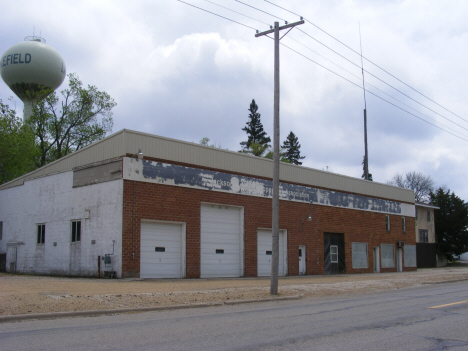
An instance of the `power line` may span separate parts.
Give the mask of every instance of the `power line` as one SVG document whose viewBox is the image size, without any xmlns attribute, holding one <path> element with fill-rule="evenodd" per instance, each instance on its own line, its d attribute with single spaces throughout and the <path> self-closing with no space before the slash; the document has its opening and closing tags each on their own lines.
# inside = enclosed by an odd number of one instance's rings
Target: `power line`
<svg viewBox="0 0 468 351">
<path fill-rule="evenodd" d="M 236 13 L 240 15 L 248 18 L 266 25 L 269 26 L 270 26 L 270 24 L 256 19 L 252 17 L 246 15 L 221 5 L 209 0 L 204 0 L 210 3 L 225 9 L 232 12 Z"/>
<path fill-rule="evenodd" d="M 394 100 L 410 109 L 431 120 L 438 123 L 451 130 L 457 133 L 462 134 L 451 127 L 447 125 L 445 125 L 431 117 L 417 110 L 411 106 L 398 99 L 382 90 L 367 81 L 366 84 L 376 90 Z M 356 75 L 337 64 L 309 47 L 290 36 L 289 35 L 288 39 L 295 41 L 295 42 L 314 53 L 335 66 L 349 74 L 358 79 L 362 78 Z M 460 127 L 464 129 L 466 128 Z"/>
<path fill-rule="evenodd" d="M 410 112 L 391 102 L 368 90 L 367 91 L 368 93 L 397 108 L 435 127 L 458 138 L 468 142 L 468 139 L 463 138 L 448 131 Z M 310 61 L 325 69 L 352 84 L 361 89 L 363 89 L 361 86 L 357 84 L 337 73 L 333 71 L 313 60 L 297 51 L 282 43 L 281 44 L 290 50 Z"/>
<path fill-rule="evenodd" d="M 257 29 L 247 25 L 241 23 L 231 19 L 215 13 L 202 8 L 186 2 L 181 0 L 176 0 L 178 1 L 185 4 L 193 7 L 203 11 L 211 14 L 222 18 L 230 21 L 248 28 L 252 29 L 256 31 Z"/>
<path fill-rule="evenodd" d="M 282 19 L 280 20 L 286 21 L 286 20 L 276 16 L 272 14 L 255 7 L 251 5 L 250 5 L 238 0 L 234 0 L 237 2 L 254 9 L 258 11 L 269 15 L 277 19 Z"/>
<path fill-rule="evenodd" d="M 381 82 L 385 84 L 395 90 L 409 99 L 422 106 L 434 113 L 456 125 L 464 129 L 467 129 L 460 125 L 441 114 L 420 102 L 388 83 L 367 70 L 363 69 L 363 71 L 367 73 Z M 298 30 L 325 47 L 342 58 L 360 69 L 362 69 L 360 66 L 323 43 L 309 34 L 298 28 Z"/>
<path fill-rule="evenodd" d="M 468 139 L 463 138 L 448 131 L 434 124 L 429 122 L 422 118 L 410 112 L 391 102 L 368 90 L 365 90 L 370 94 L 395 107 L 419 119 L 424 122 L 429 124 L 456 137 L 465 141 L 468 141 Z M 341 75 L 331 70 L 306 56 L 282 43 L 280 44 L 301 56 L 321 67 L 336 75 L 361 89 L 364 89 L 362 87 Z M 180 2 L 198 9 L 216 16 L 230 21 L 243 26 L 257 31 L 255 28 L 249 26 L 239 22 L 207 10 L 197 6 L 193 5 L 181 0 L 176 0 Z M 398 90 L 374 75 L 366 70 L 366 72 L 373 76 L 377 79 L 388 85 L 398 91 L 405 96 L 444 118 L 460 127 L 461 128 L 466 129 L 461 126 L 447 118 L 443 116 Z M 319 41 L 303 31 L 299 29 L 301 32 L 315 40 L 340 56 L 354 65 L 359 66 L 354 63 L 340 54 L 329 48 L 324 44 Z M 280 18 L 252 6 L 244 3 L 238 0 L 234 0 L 242 4 L 253 8 L 259 11 L 267 14 L 276 18 Z M 425 115 L 426 117 L 431 118 L 429 117 Z M 448 128 L 450 127 L 444 126 Z"/>
<path fill-rule="evenodd" d="M 450 113 L 468 123 L 468 120 L 467 120 L 457 114 L 446 108 L 432 99 L 420 92 L 389 72 L 372 61 L 364 56 L 364 59 L 373 65 L 389 75 L 395 79 L 411 89 L 427 99 L 445 110 Z M 361 54 L 347 45 L 324 30 L 312 22 L 305 18 L 304 18 L 307 22 L 314 26 L 318 29 L 338 42 L 343 45 L 350 50 L 359 55 Z M 282 9 L 294 15 L 301 16 L 296 13 L 278 5 L 268 0 L 263 0 L 272 5 Z"/>
</svg>

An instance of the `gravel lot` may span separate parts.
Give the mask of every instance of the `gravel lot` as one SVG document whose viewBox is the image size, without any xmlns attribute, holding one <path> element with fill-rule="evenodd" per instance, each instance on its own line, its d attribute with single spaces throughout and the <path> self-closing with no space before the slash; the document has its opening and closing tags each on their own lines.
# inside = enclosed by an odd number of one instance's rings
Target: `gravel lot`
<svg viewBox="0 0 468 351">
<path fill-rule="evenodd" d="M 149 280 L 127 279 L 114 280 L 104 279 L 70 278 L 0 274 L 0 316 L 41 313 L 162 306 L 255 299 L 269 297 L 270 278 L 208 279 L 174 280 Z M 468 260 L 442 268 L 432 269 L 421 269 L 415 272 L 375 274 L 288 277 L 279 279 L 279 296 L 289 296 L 302 294 L 304 299 L 318 296 L 348 294 L 360 294 L 405 288 L 447 281 L 468 280 Z"/>
</svg>

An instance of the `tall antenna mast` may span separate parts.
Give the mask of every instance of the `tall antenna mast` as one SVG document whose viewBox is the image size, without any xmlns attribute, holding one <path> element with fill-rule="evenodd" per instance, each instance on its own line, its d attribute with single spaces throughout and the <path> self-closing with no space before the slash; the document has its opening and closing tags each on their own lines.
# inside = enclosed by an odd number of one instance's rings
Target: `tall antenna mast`
<svg viewBox="0 0 468 351">
<path fill-rule="evenodd" d="M 360 21 L 359 24 L 360 45 L 361 55 L 361 63 L 363 82 L 364 104 L 365 105 L 364 112 L 364 137 L 365 151 L 363 163 L 364 163 L 364 178 L 365 180 L 369 180 L 368 159 L 368 153 L 367 132 L 367 122 L 366 101 L 366 95 L 364 75 L 363 63 L 362 46 L 361 36 L 360 25 Z"/>
</svg>

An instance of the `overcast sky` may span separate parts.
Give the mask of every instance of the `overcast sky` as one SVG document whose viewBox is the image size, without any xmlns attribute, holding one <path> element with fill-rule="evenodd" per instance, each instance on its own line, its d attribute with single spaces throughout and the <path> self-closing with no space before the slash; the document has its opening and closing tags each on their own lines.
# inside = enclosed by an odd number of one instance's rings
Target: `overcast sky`
<svg viewBox="0 0 468 351">
<path fill-rule="evenodd" d="M 448 187 L 464 200 L 468 200 L 468 98 L 468 20 L 468 1 L 396 1 L 270 0 L 243 0 L 248 6 L 234 0 L 183 0 L 189 3 L 241 23 L 232 22 L 175 0 L 129 1 L 3 1 L 0 17 L 0 53 L 36 32 L 63 56 L 68 73 L 76 72 L 85 85 L 91 84 L 109 93 L 118 104 L 114 110 L 114 132 L 125 128 L 186 141 L 198 142 L 205 137 L 227 149 L 237 151 L 246 136 L 242 129 L 247 121 L 250 101 L 256 99 L 265 130 L 272 138 L 273 124 L 273 40 L 266 37 L 255 38 L 255 29 L 265 31 L 275 22 L 297 22 L 299 17 L 274 5 L 280 5 L 308 20 L 282 38 L 281 57 L 281 143 L 291 130 L 298 136 L 305 166 L 361 178 L 364 151 L 363 114 L 364 105 L 360 56 L 326 34 L 331 35 L 356 51 L 360 52 L 359 25 L 361 32 L 363 56 L 405 83 L 400 82 L 364 59 L 368 123 L 369 168 L 375 181 L 385 183 L 397 172 L 417 171 L 431 176 L 436 184 Z M 0 98 L 21 112 L 23 105 L 10 90 L 1 80 Z M 429 124 L 374 96 L 371 92 L 433 124 Z"/>
</svg>

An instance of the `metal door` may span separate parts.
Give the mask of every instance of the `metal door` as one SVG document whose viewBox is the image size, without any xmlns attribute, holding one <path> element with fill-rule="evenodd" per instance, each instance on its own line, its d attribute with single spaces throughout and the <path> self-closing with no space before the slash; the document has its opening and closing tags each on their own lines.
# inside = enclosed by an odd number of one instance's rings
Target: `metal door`
<svg viewBox="0 0 468 351">
<path fill-rule="evenodd" d="M 304 245 L 300 245 L 299 248 L 299 275 L 305 275 L 306 273 L 306 249 Z"/>
<path fill-rule="evenodd" d="M 345 274 L 345 261 L 344 238 L 344 234 L 338 233 L 324 233 L 324 274 Z"/>
<path fill-rule="evenodd" d="M 374 273 L 376 273 L 380 272 L 380 262 L 379 251 L 379 247 L 374 247 L 373 250 L 374 255 L 373 259 L 374 265 Z"/>
<path fill-rule="evenodd" d="M 403 271 L 402 266 L 403 268 L 402 255 L 402 248 L 397 248 L 397 270 L 398 272 L 402 272 Z"/>
</svg>

